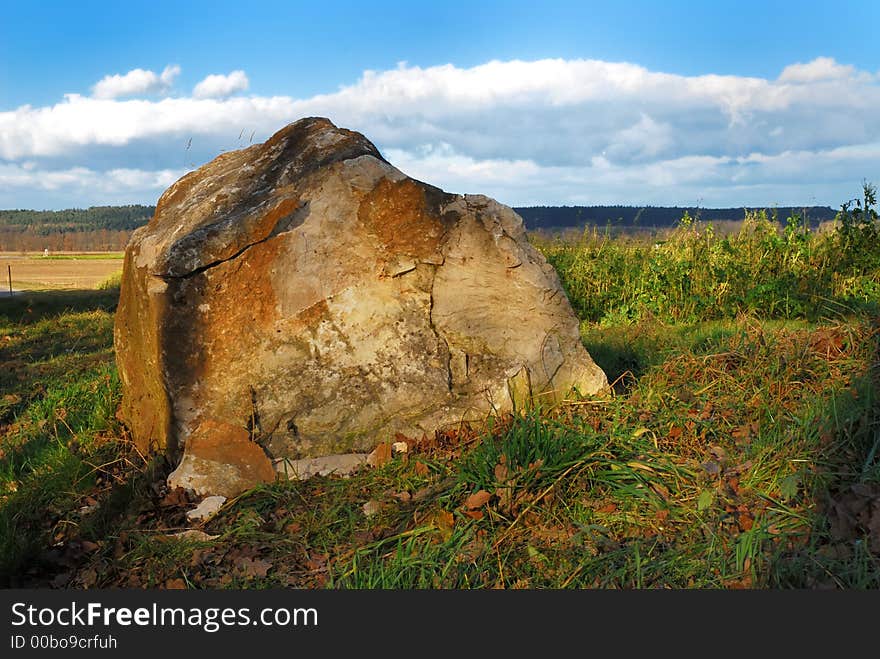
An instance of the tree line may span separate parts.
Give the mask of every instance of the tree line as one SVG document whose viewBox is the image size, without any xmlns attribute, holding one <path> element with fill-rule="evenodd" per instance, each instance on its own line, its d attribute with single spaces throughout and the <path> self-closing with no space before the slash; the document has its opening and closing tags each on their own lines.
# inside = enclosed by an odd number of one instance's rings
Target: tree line
<svg viewBox="0 0 880 659">
<path fill-rule="evenodd" d="M 787 218 L 797 215 L 807 225 L 816 228 L 823 222 L 833 220 L 838 212 L 827 206 L 796 207 L 779 207 L 771 209 L 748 209 L 744 207 L 727 208 L 668 207 L 611 205 L 613 206 L 544 206 L 518 207 L 514 209 L 523 219 L 529 230 L 572 228 L 583 228 L 588 226 L 657 227 L 675 227 L 685 215 L 705 222 L 718 221 L 743 221 L 747 210 L 756 211 L 765 210 L 770 217 L 776 216 L 783 224 Z"/>
<path fill-rule="evenodd" d="M 16 252 L 21 251 L 116 251 L 124 249 L 133 230 L 147 223 L 155 211 L 155 206 L 135 205 L 95 206 L 83 209 L 76 208 L 55 211 L 18 209 L 14 210 L 0 210 L 0 251 Z"/>
<path fill-rule="evenodd" d="M 96 206 L 55 211 L 19 210 L 0 210 L 0 251 L 115 251 L 124 249 L 133 230 L 147 223 L 155 211 L 155 206 L 137 205 Z M 623 228 L 675 227 L 685 215 L 704 221 L 742 221 L 748 209 L 743 207 L 710 209 L 705 208 L 613 205 L 609 206 L 545 206 L 515 207 L 529 230 L 576 228 L 610 225 Z M 779 218 L 782 222 L 795 214 L 806 225 L 814 227 L 825 221 L 833 220 L 837 213 L 833 208 L 822 206 L 805 207 L 780 207 L 766 210 L 769 216 Z"/>
</svg>

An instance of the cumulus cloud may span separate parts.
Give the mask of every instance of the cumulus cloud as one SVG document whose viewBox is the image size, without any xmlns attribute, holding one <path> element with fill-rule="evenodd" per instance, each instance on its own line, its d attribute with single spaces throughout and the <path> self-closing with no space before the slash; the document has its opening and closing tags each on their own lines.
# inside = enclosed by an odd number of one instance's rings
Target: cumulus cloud
<svg viewBox="0 0 880 659">
<path fill-rule="evenodd" d="M 28 162 L 20 164 L 0 164 L 0 208 L 20 208 L 79 207 L 92 205 L 138 203 L 157 199 L 165 189 L 186 172 L 182 169 L 174 170 L 169 169 L 152 171 L 126 168 L 117 168 L 101 171 L 82 166 L 62 169 L 47 169 L 35 167 L 33 163 Z"/>
<path fill-rule="evenodd" d="M 106 76 L 93 86 L 93 97 L 100 99 L 111 99 L 128 96 L 164 93 L 170 89 L 174 80 L 179 74 L 181 70 L 178 65 L 168 65 L 158 76 L 154 71 L 137 68 L 123 75 L 116 74 Z"/>
<path fill-rule="evenodd" d="M 209 98 L 225 98 L 237 92 L 246 90 L 249 85 L 249 81 L 244 71 L 240 70 L 236 70 L 227 75 L 215 74 L 209 75 L 201 81 L 194 87 L 193 96 L 200 99 Z"/>
<path fill-rule="evenodd" d="M 484 192 L 512 205 L 618 203 L 747 205 L 817 203 L 839 204 L 863 179 L 878 180 L 877 137 L 880 133 L 880 79 L 826 57 L 786 67 L 777 79 L 722 75 L 683 76 L 650 70 L 637 64 L 591 60 L 492 61 L 469 69 L 446 65 L 424 68 L 402 63 L 390 71 L 366 71 L 359 80 L 336 91 L 307 98 L 231 95 L 248 87 L 245 72 L 208 76 L 197 85 L 192 96 L 147 100 L 70 94 L 56 105 L 0 111 L 0 162 L 36 162 L 43 171 L 67 171 L 81 165 L 91 170 L 172 171 L 201 164 L 224 150 L 263 140 L 284 124 L 304 116 L 325 115 L 339 125 L 365 133 L 402 171 L 455 192 Z"/>
<path fill-rule="evenodd" d="M 838 64 L 833 58 L 825 57 L 819 57 L 807 63 L 797 63 L 785 67 L 779 77 L 780 82 L 807 83 L 823 80 L 840 79 L 852 76 L 855 71 L 854 66 Z"/>
</svg>

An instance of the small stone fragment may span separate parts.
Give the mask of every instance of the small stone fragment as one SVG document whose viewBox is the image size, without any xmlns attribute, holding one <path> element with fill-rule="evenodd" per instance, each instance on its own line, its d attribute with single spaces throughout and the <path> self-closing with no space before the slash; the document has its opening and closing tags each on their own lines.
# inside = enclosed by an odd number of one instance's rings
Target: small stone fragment
<svg viewBox="0 0 880 659">
<path fill-rule="evenodd" d="M 322 476 L 333 475 L 348 477 L 359 467 L 367 463 L 367 453 L 354 453 L 323 456 L 315 458 L 308 458 L 297 460 L 280 459 L 275 464 L 275 470 L 281 476 L 290 480 L 305 480 L 318 475 Z"/>
<path fill-rule="evenodd" d="M 207 520 L 214 516 L 220 509 L 227 499 L 223 496 L 213 495 L 215 496 L 209 496 L 202 500 L 195 509 L 187 512 L 187 518 L 193 521 Z"/>
<path fill-rule="evenodd" d="M 181 487 L 201 495 L 219 495 L 229 499 L 259 484 L 274 482 L 275 474 L 272 464 L 261 448 L 250 440 L 247 431 L 243 428 L 210 419 L 203 422 L 187 441 L 183 459 L 168 479 L 169 488 Z"/>
</svg>

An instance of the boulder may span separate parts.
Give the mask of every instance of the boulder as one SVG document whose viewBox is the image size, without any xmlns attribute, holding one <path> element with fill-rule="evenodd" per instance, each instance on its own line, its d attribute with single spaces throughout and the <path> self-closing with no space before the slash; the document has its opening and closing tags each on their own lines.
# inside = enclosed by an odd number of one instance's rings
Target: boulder
<svg viewBox="0 0 880 659">
<path fill-rule="evenodd" d="M 408 177 L 393 167 L 365 137 L 320 118 L 307 118 L 288 125 L 262 144 L 224 154 L 176 182 L 161 196 L 150 224 L 135 231 L 128 246 L 115 325 L 115 346 L 123 393 L 121 414 L 141 450 L 165 449 L 177 461 L 184 451 L 205 463 L 191 448 L 207 442 L 195 431 L 207 421 L 213 437 L 233 437 L 238 458 L 245 440 L 275 461 L 366 451 L 400 433 L 412 436 L 522 408 L 538 400 L 559 401 L 573 392 L 588 396 L 607 388 L 607 380 L 580 343 L 578 322 L 550 264 L 528 243 L 522 220 L 513 210 L 485 196 L 451 194 Z M 217 433 L 217 423 L 237 427 L 242 433 Z M 261 466 L 257 478 L 269 478 Z"/>
</svg>

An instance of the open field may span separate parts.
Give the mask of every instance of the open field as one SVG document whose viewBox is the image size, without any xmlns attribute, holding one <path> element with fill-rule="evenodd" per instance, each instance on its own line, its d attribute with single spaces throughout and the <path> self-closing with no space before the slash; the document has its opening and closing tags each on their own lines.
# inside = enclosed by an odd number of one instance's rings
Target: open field
<svg viewBox="0 0 880 659">
<path fill-rule="evenodd" d="M 185 516 L 198 502 L 164 484 L 171 467 L 163 456 L 139 455 L 115 415 L 120 399 L 120 382 L 113 362 L 112 329 L 116 290 L 35 292 L 0 301 L 0 586 L 179 588 L 880 588 L 880 272 L 877 241 L 835 242 L 834 237 L 779 233 L 758 221 L 728 240 L 688 225 L 658 246 L 590 235 L 575 243 L 542 244 L 581 318 L 581 340 L 614 384 L 611 394 L 497 419 L 433 436 L 403 438 L 410 451 L 345 479 L 330 476 L 261 486 L 225 503 L 215 518 L 194 525 Z"/>
<path fill-rule="evenodd" d="M 112 275 L 122 271 L 122 253 L 53 253 L 46 258 L 40 253 L 29 253 L 25 255 L 7 252 L 0 255 L 0 290 L 8 291 L 8 268 L 11 267 L 12 279 L 12 289 L 17 290 L 81 289 L 92 289 Z"/>
</svg>

